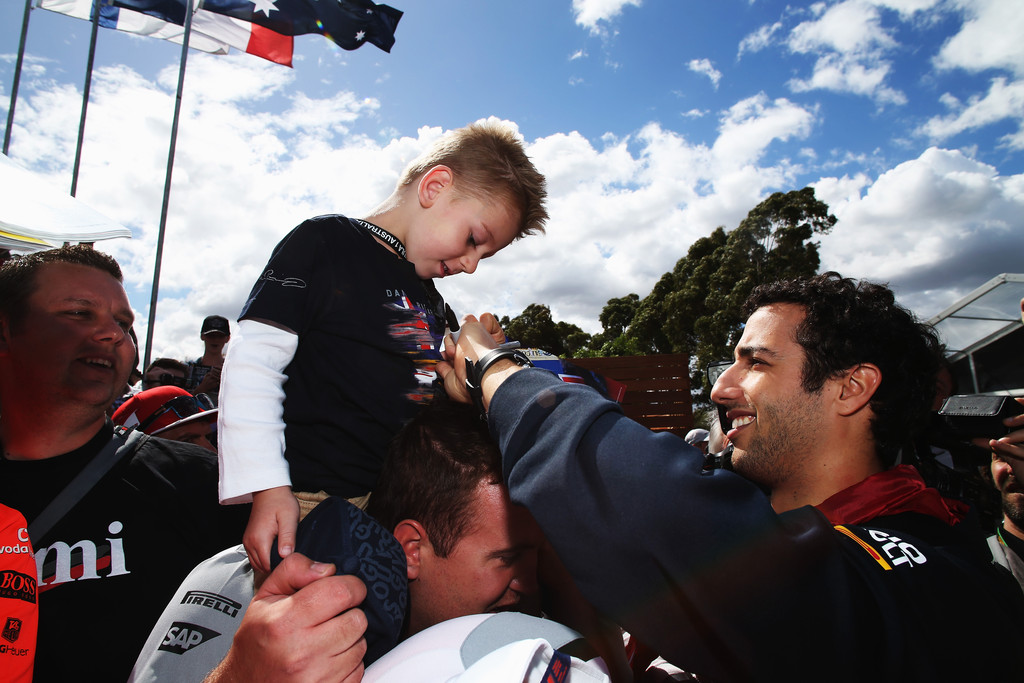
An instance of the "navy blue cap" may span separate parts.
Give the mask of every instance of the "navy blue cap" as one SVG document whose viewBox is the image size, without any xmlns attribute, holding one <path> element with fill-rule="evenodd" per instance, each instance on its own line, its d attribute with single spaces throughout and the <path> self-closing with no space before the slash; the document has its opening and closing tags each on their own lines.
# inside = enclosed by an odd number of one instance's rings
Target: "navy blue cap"
<svg viewBox="0 0 1024 683">
<path fill-rule="evenodd" d="M 391 532 L 382 527 L 377 521 L 343 498 L 332 496 L 317 505 L 298 525 L 295 551 L 316 561 L 336 564 L 336 575 L 356 575 L 366 584 L 367 596 L 361 607 L 367 617 L 368 625 L 365 636 L 368 649 L 363 662 L 368 665 L 389 651 L 398 643 L 408 601 L 407 561 L 402 548 Z M 276 541 L 272 546 L 272 568 L 281 561 Z"/>
</svg>

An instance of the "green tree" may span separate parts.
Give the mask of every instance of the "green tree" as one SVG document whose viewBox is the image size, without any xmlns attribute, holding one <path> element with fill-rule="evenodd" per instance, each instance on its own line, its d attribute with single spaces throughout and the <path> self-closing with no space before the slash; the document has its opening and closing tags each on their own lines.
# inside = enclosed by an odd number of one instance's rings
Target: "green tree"
<svg viewBox="0 0 1024 683">
<path fill-rule="evenodd" d="M 710 387 L 706 386 L 703 370 L 709 362 L 729 357 L 741 333 L 742 305 L 753 288 L 759 284 L 781 279 L 813 275 L 820 268 L 819 243 L 811 238 L 829 232 L 836 222 L 827 205 L 815 198 L 813 187 L 785 193 L 775 193 L 751 210 L 737 228 L 728 233 L 720 226 L 709 236 L 697 240 L 682 259 L 658 281 L 651 293 L 640 302 L 624 336 L 633 340 L 633 346 L 647 353 L 684 353 L 690 355 L 694 368 L 692 387 L 703 387 L 697 402 L 707 402 Z"/>
<path fill-rule="evenodd" d="M 560 357 L 572 357 L 590 344 L 591 337 L 575 324 L 554 321 L 549 307 L 542 304 L 532 303 L 521 314 L 510 319 L 506 315 L 498 321 L 507 337 L 520 342 L 523 347 L 539 348 Z"/>
<path fill-rule="evenodd" d="M 631 293 L 624 297 L 609 299 L 601 312 L 599 319 L 603 327 L 602 332 L 593 336 L 588 347 L 582 351 L 585 355 L 605 357 L 610 356 L 635 355 L 643 355 L 642 351 L 637 348 L 633 340 L 624 334 L 634 317 L 640 301 L 639 294 Z"/>
</svg>

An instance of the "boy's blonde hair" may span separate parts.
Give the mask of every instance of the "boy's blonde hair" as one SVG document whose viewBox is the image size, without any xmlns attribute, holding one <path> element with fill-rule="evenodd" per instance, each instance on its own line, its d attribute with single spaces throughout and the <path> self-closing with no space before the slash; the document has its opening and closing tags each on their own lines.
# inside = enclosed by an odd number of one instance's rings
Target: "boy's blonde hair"
<svg viewBox="0 0 1024 683">
<path fill-rule="evenodd" d="M 547 195 L 545 178 L 535 167 L 526 154 L 515 128 L 506 123 L 491 119 L 477 122 L 445 134 L 426 151 L 406 167 L 398 183 L 399 187 L 406 187 L 417 181 L 426 171 L 438 165 L 445 165 L 452 169 L 454 176 L 454 187 L 459 194 L 486 201 L 498 197 L 520 212 L 520 223 L 516 239 L 539 232 L 544 232 L 544 224 L 548 217 L 544 204 Z"/>
</svg>

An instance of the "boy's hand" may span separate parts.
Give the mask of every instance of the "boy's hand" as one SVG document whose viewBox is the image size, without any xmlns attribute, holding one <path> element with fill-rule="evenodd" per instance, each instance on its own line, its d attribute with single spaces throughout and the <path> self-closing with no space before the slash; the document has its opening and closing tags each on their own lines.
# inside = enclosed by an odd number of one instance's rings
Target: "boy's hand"
<svg viewBox="0 0 1024 683">
<path fill-rule="evenodd" d="M 465 358 L 475 362 L 490 350 L 505 342 L 505 336 L 496 318 L 491 313 L 483 313 L 478 321 L 473 315 L 464 316 L 458 342 L 454 343 L 450 336 L 444 337 L 444 360 L 438 364 L 437 371 L 442 381 L 447 395 L 453 400 L 470 404 L 471 400 L 466 384 Z M 489 405 L 490 398 L 509 373 L 522 369 L 510 360 L 503 360 L 496 363 L 494 371 L 488 371 L 483 382 L 483 400 L 485 408 Z"/>
<path fill-rule="evenodd" d="M 298 503 L 289 486 L 281 486 L 254 493 L 249 522 L 243 536 L 243 543 L 251 564 L 262 572 L 269 573 L 271 569 L 270 551 L 276 535 L 278 539 L 278 552 L 283 559 L 294 551 L 299 513 Z"/>
<path fill-rule="evenodd" d="M 352 682 L 361 680 L 363 671 L 362 660 L 366 650 L 364 636 L 367 624 L 366 616 L 358 607 L 367 595 L 364 583 L 354 576 L 335 576 L 335 565 L 315 562 L 296 552 L 281 563 L 257 591 L 237 631 L 227 656 L 205 681 L 212 683 L 298 680 L 309 681 L 339 681 Z"/>
</svg>

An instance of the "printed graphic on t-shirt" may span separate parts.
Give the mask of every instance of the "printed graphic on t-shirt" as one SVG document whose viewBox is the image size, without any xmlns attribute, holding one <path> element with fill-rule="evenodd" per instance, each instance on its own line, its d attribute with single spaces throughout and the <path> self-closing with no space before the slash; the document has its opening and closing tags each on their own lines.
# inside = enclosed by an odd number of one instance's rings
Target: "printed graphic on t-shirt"
<svg viewBox="0 0 1024 683">
<path fill-rule="evenodd" d="M 115 536 L 123 530 L 122 522 L 114 521 L 107 527 L 111 536 L 98 542 L 86 538 L 72 544 L 62 541 L 58 541 L 36 551 L 36 560 L 39 570 L 39 592 L 41 593 L 68 582 L 88 579 L 107 578 L 129 574 L 122 539 Z"/>
<path fill-rule="evenodd" d="M 417 387 L 406 394 L 407 398 L 416 403 L 425 403 L 430 401 L 433 395 L 432 386 L 436 378 L 436 366 L 441 357 L 439 346 L 440 340 L 431 333 L 432 327 L 439 324 L 437 317 L 428 311 L 428 305 L 414 303 L 403 291 L 388 290 L 388 295 L 395 297 L 384 305 L 391 314 L 388 326 L 389 337 L 398 343 L 401 352 L 414 358 L 415 374 Z"/>
<path fill-rule="evenodd" d="M 173 622 L 164 637 L 158 649 L 180 655 L 195 647 L 220 636 L 220 633 L 200 625 L 187 622 Z"/>
</svg>

